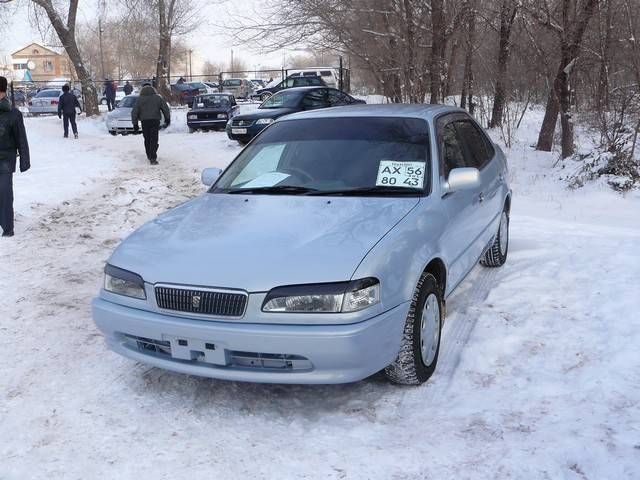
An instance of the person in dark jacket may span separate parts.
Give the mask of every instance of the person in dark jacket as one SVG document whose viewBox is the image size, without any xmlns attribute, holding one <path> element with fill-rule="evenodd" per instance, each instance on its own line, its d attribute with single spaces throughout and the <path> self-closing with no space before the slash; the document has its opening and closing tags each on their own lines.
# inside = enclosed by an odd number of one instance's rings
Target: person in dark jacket
<svg viewBox="0 0 640 480">
<path fill-rule="evenodd" d="M 103 93 L 107 101 L 108 111 L 112 111 L 115 107 L 116 92 L 116 88 L 114 82 L 107 79 L 104 83 L 104 91 Z"/>
<path fill-rule="evenodd" d="M 139 130 L 139 126 L 138 122 L 141 122 L 146 154 L 148 159 L 152 165 L 157 165 L 158 138 L 161 118 L 164 117 L 164 123 L 167 128 L 170 124 L 170 109 L 166 102 L 156 91 L 151 85 L 147 84 L 141 89 L 138 100 L 132 110 L 131 118 L 135 133 Z"/>
<path fill-rule="evenodd" d="M 13 188 L 13 173 L 15 172 L 18 152 L 20 159 L 20 171 L 25 173 L 30 167 L 30 160 L 28 143 L 22 115 L 20 111 L 11 107 L 7 95 L 7 79 L 0 76 L 0 227 L 2 231 L 2 237 L 12 237 L 14 233 Z"/>
<path fill-rule="evenodd" d="M 133 92 L 133 88 L 129 82 L 127 80 L 123 88 L 125 95 L 129 95 Z"/>
<path fill-rule="evenodd" d="M 69 128 L 69 123 L 71 123 L 72 130 L 75 138 L 78 139 L 78 134 L 76 122 L 76 108 L 80 109 L 80 113 L 82 110 L 77 98 L 72 92 L 71 94 L 69 85 L 65 85 L 62 87 L 63 93 L 59 98 L 58 109 L 58 117 L 63 119 L 64 133 L 64 138 L 68 138 Z"/>
</svg>

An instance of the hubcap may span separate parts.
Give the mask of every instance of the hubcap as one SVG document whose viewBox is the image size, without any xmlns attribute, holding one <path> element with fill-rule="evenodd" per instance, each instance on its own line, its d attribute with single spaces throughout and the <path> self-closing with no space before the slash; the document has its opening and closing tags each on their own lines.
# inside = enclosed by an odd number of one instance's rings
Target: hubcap
<svg viewBox="0 0 640 480">
<path fill-rule="evenodd" d="M 500 251 L 502 256 L 506 255 L 508 244 L 508 218 L 506 212 L 503 212 L 502 215 L 499 230 L 500 247 Z"/>
<path fill-rule="evenodd" d="M 430 366 L 434 360 L 438 346 L 440 331 L 440 309 L 438 300 L 435 294 L 432 293 L 427 297 L 422 314 L 421 325 L 421 354 L 423 363 L 427 366 Z"/>
</svg>

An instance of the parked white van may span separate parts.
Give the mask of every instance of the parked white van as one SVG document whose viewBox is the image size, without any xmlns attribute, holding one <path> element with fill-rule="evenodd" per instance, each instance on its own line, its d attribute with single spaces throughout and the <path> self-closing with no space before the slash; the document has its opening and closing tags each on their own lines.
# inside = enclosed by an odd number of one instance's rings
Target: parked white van
<svg viewBox="0 0 640 480">
<path fill-rule="evenodd" d="M 288 78 L 294 77 L 313 76 L 320 76 L 327 86 L 335 88 L 338 88 L 339 76 L 337 69 L 330 67 L 309 67 L 311 68 L 287 70 Z"/>
</svg>

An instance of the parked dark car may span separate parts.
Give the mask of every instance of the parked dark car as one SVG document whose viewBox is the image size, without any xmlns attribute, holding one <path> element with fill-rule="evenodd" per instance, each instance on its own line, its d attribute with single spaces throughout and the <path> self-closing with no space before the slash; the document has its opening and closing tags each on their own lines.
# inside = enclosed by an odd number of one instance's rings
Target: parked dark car
<svg viewBox="0 0 640 480">
<path fill-rule="evenodd" d="M 227 94 L 207 94 L 195 98 L 192 105 L 192 109 L 187 113 L 187 124 L 191 132 L 201 129 L 213 129 L 218 130 L 223 129 L 229 120 L 238 114 L 239 108 L 233 95 Z"/>
<path fill-rule="evenodd" d="M 193 103 L 194 98 L 200 94 L 199 89 L 192 86 L 186 83 L 177 83 L 171 85 L 171 93 L 178 99 L 181 104 L 185 104 L 189 105 Z"/>
<path fill-rule="evenodd" d="M 367 103 L 362 100 L 357 99 L 339 90 L 326 87 L 299 87 L 297 88 L 289 88 L 272 95 L 253 112 L 236 116 L 227 123 L 226 130 L 229 138 L 243 144 L 248 142 L 270 124 L 280 117 L 292 113 L 331 107 Z"/>
<path fill-rule="evenodd" d="M 274 94 L 282 90 L 292 88 L 312 86 L 326 86 L 326 84 L 320 76 L 308 76 L 306 77 L 290 77 L 272 87 L 257 90 L 251 97 L 255 99 L 265 100 Z"/>
</svg>

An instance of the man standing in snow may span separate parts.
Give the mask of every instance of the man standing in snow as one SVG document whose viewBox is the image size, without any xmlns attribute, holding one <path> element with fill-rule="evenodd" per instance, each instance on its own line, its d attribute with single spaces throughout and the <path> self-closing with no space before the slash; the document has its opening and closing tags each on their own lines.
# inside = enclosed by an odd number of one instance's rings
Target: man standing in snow
<svg viewBox="0 0 640 480">
<path fill-rule="evenodd" d="M 12 108 L 7 97 L 7 89 L 8 83 L 6 78 L 0 76 L 0 226 L 2 230 L 2 237 L 12 237 L 14 233 L 13 188 L 12 178 L 16 168 L 16 153 L 20 155 L 20 171 L 25 173 L 30 167 L 29 149 L 22 115 L 19 110 Z"/>
<path fill-rule="evenodd" d="M 148 159 L 152 165 L 157 165 L 158 138 L 161 118 L 164 117 L 164 123 L 167 128 L 170 124 L 170 109 L 166 102 L 156 91 L 151 85 L 145 84 L 141 90 L 138 100 L 132 110 L 131 117 L 135 133 L 139 130 L 138 122 L 141 121 L 146 153 Z"/>
<path fill-rule="evenodd" d="M 104 85 L 104 91 L 103 93 L 106 99 L 107 103 L 108 111 L 112 111 L 115 107 L 116 92 L 116 88 L 113 81 L 106 79 Z"/>
<path fill-rule="evenodd" d="M 126 82 L 123 88 L 125 95 L 129 95 L 133 92 L 133 88 L 129 81 L 126 81 Z"/>
<path fill-rule="evenodd" d="M 76 122 L 76 106 L 81 112 L 81 107 L 77 98 L 72 92 L 71 94 L 69 85 L 65 85 L 62 87 L 63 93 L 59 98 L 58 109 L 58 117 L 63 119 L 64 134 L 64 138 L 68 138 L 69 122 L 71 123 L 73 133 L 75 138 L 78 139 L 78 134 Z"/>
</svg>

